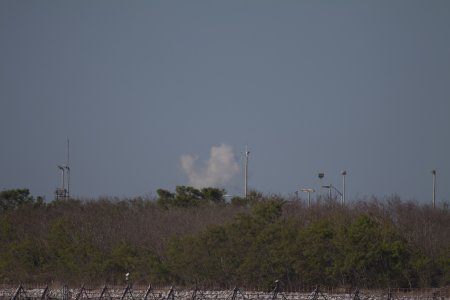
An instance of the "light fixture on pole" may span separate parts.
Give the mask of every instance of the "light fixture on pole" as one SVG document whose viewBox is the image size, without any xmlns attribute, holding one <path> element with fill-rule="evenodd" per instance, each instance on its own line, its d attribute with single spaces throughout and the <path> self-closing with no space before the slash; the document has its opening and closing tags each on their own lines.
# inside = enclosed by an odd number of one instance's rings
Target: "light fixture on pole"
<svg viewBox="0 0 450 300">
<path fill-rule="evenodd" d="M 325 175 L 324 172 L 320 172 L 318 173 L 318 177 L 320 180 L 320 181 L 321 186 L 323 182 L 322 181 Z"/>
<path fill-rule="evenodd" d="M 344 169 L 341 173 L 343 179 L 342 196 L 342 204 L 345 205 L 345 197 L 346 193 L 345 186 L 346 188 L 345 183 L 345 176 L 347 175 L 347 171 L 345 170 Z"/>
<path fill-rule="evenodd" d="M 315 192 L 315 190 L 311 188 L 302 188 L 301 191 L 307 193 L 308 195 L 308 205 L 309 207 L 311 203 L 310 202 L 310 194 Z"/>
</svg>

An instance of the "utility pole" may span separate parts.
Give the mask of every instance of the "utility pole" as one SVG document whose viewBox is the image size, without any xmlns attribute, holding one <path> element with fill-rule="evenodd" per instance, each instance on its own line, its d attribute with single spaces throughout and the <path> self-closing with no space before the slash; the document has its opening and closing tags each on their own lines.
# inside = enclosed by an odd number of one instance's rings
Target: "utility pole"
<svg viewBox="0 0 450 300">
<path fill-rule="evenodd" d="M 347 171 L 345 170 L 344 169 L 341 173 L 341 174 L 343 178 L 343 183 L 342 198 L 342 204 L 345 205 L 345 197 L 346 193 L 345 186 L 346 188 L 345 183 L 345 176 L 347 175 Z"/>
<path fill-rule="evenodd" d="M 55 193 L 56 199 L 69 199 L 70 197 L 70 177 L 69 156 L 69 139 L 67 139 L 67 161 L 66 165 L 58 165 L 58 169 L 62 170 L 61 171 L 61 187 L 56 189 Z M 65 177 L 67 171 L 67 183 L 66 182 Z M 66 185 L 67 185 L 67 189 L 66 190 Z"/>
<path fill-rule="evenodd" d="M 250 151 L 248 151 L 248 146 L 246 146 L 245 156 L 245 160 L 244 181 L 244 197 L 247 197 L 248 191 L 248 163 Z"/>
<path fill-rule="evenodd" d="M 70 198 L 70 175 L 69 158 L 69 139 L 67 139 L 67 163 L 65 167 L 67 171 L 67 198 Z"/>
<path fill-rule="evenodd" d="M 435 208 L 435 204 L 436 188 L 436 170 L 432 170 L 433 180 L 433 184 L 432 182 L 433 187 L 432 192 L 432 200 L 433 208 Z"/>
</svg>

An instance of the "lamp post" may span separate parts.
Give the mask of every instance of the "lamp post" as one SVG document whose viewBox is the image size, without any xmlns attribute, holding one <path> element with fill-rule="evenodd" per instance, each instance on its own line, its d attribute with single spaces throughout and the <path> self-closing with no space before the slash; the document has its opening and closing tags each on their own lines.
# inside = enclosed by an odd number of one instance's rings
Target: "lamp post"
<svg viewBox="0 0 450 300">
<path fill-rule="evenodd" d="M 314 192 L 315 192 L 315 190 L 311 188 L 302 188 L 301 191 L 307 193 L 308 195 L 308 206 L 310 206 L 310 194 Z"/>
<path fill-rule="evenodd" d="M 318 174 L 318 178 L 320 179 L 320 183 L 322 186 L 323 181 L 322 181 L 325 175 L 324 172 L 320 172 Z"/>
<path fill-rule="evenodd" d="M 244 179 L 244 197 L 247 197 L 248 191 L 248 163 L 250 151 L 248 150 L 248 146 L 246 146 L 245 156 L 245 160 Z"/>
<path fill-rule="evenodd" d="M 345 194 L 346 196 L 345 189 L 345 176 L 347 175 L 347 171 L 345 170 L 344 169 L 341 173 L 343 179 L 341 180 L 343 180 L 342 195 L 342 204 L 345 205 Z"/>
<path fill-rule="evenodd" d="M 329 190 L 329 197 L 331 200 L 332 195 L 332 191 L 330 190 L 334 189 L 341 197 L 341 202 L 344 206 L 345 204 L 345 176 L 347 175 L 347 171 L 346 170 L 342 170 L 344 171 L 341 171 L 342 179 L 342 193 L 335 187 L 332 184 L 328 185 L 323 185 L 322 188 L 330 189 Z M 322 172 L 318 174 L 319 179 L 321 179 L 321 181 L 324 177 L 324 172 L 323 174 Z"/>
<path fill-rule="evenodd" d="M 436 170 L 432 170 L 432 172 L 431 172 L 433 177 L 432 184 L 433 189 L 432 190 L 432 200 L 433 208 L 435 208 L 435 204 L 436 188 Z"/>
</svg>

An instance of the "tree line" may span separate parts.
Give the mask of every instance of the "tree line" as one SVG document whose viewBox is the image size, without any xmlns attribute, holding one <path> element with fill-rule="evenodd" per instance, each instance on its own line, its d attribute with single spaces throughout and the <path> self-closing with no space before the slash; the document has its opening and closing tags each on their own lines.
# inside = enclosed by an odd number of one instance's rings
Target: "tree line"
<svg viewBox="0 0 450 300">
<path fill-rule="evenodd" d="M 398 287 L 437 287 L 450 285 L 450 213 L 446 208 L 438 209 L 412 202 L 405 202 L 396 196 L 381 200 L 375 198 L 343 205 L 332 199 L 319 198 L 317 202 L 309 206 L 293 199 L 252 192 L 245 198 L 237 197 L 225 202 L 225 190 L 213 188 L 197 189 L 180 185 L 174 192 L 161 189 L 157 191 L 157 197 L 122 199 L 110 198 L 57 200 L 47 203 L 40 197 L 33 197 L 27 189 L 2 191 L 0 195 L 0 283 L 49 283 L 54 282 L 80 285 L 84 283 L 106 284 L 124 284 L 124 274 L 128 272 L 133 283 L 224 288 L 236 286 L 264 289 L 271 287 L 275 279 L 280 279 L 287 288 L 296 289 L 315 286 L 375 288 Z"/>
</svg>

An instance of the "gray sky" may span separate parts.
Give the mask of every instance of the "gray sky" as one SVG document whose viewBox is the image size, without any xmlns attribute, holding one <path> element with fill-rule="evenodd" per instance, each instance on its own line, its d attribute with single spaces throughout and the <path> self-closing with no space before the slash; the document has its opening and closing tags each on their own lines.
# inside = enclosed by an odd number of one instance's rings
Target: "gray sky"
<svg viewBox="0 0 450 300">
<path fill-rule="evenodd" d="M 289 195 L 301 187 L 320 188 L 317 172 L 325 172 L 324 184 L 341 185 L 340 170 L 347 169 L 347 198 L 398 195 L 405 199 L 431 202 L 432 169 L 437 169 L 437 201 L 450 201 L 450 1 L 114 1 L 0 1 L 0 132 L 2 140 L 0 151 L 0 190 L 25 187 L 51 201 L 60 179 L 57 165 L 66 162 L 66 139 L 70 138 L 71 191 L 73 195 L 82 197 L 154 195 L 157 188 L 174 189 L 176 185 L 207 184 L 223 187 L 232 195 L 242 194 L 245 145 L 250 147 L 249 188 L 266 193 Z"/>
</svg>

